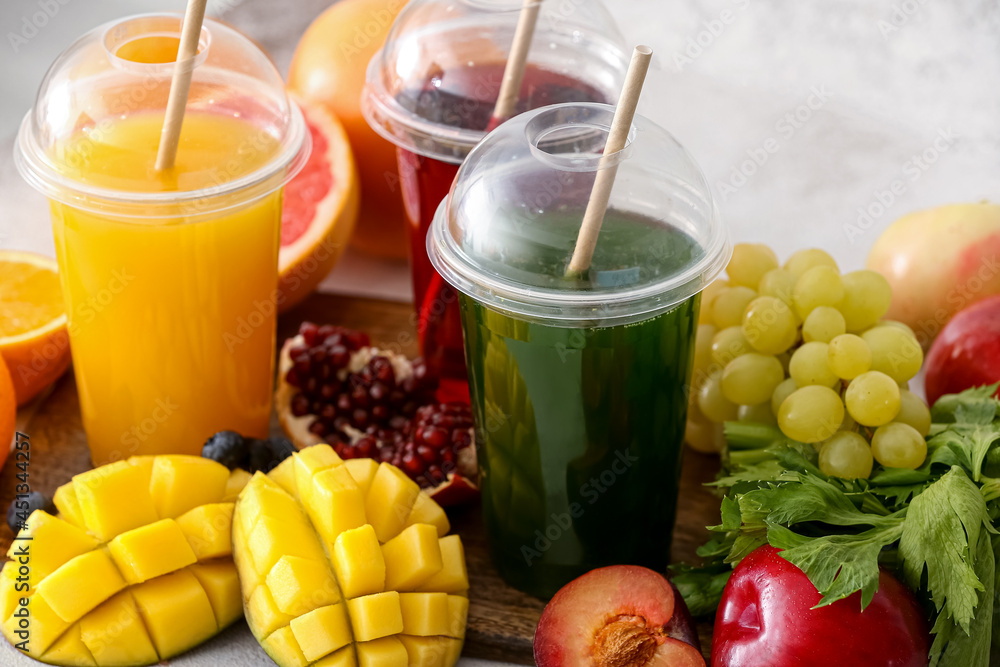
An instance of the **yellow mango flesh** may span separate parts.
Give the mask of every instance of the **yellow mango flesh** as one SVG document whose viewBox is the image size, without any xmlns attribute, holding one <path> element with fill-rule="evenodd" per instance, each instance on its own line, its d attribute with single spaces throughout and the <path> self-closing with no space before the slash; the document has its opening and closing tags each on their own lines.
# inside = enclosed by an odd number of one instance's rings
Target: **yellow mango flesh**
<svg viewBox="0 0 1000 667">
<path fill-rule="evenodd" d="M 162 662 L 199 644 L 243 616 L 243 599 L 237 569 L 230 555 L 233 502 L 223 502 L 227 493 L 234 493 L 233 476 L 223 465 L 199 457 L 149 456 L 120 461 L 78 475 L 55 492 L 58 518 L 36 510 L 7 553 L 12 559 L 0 573 L 0 607 L 3 635 L 15 646 L 20 644 L 27 654 L 48 664 L 95 667 L 135 667 Z"/>
<path fill-rule="evenodd" d="M 241 494 L 233 515 L 233 558 L 239 571 L 247 622 L 259 642 L 279 667 L 407 667 L 411 664 L 451 667 L 459 660 L 468 602 L 462 595 L 469 586 L 461 540 L 447 534 L 448 522 L 443 510 L 400 471 L 388 464 L 362 460 L 341 461 L 328 445 L 318 445 L 300 451 L 277 466 L 269 475 L 255 474 Z"/>
</svg>

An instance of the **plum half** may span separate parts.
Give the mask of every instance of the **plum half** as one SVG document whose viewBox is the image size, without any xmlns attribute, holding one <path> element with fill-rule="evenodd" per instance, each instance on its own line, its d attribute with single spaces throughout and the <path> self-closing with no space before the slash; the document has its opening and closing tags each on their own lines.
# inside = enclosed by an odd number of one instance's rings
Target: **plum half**
<svg viewBox="0 0 1000 667">
<path fill-rule="evenodd" d="M 705 667 L 691 614 L 673 584 L 662 575 L 643 567 L 619 565 L 596 569 L 574 580 L 558 591 L 545 608 L 534 635 L 534 658 L 538 667 Z"/>
</svg>

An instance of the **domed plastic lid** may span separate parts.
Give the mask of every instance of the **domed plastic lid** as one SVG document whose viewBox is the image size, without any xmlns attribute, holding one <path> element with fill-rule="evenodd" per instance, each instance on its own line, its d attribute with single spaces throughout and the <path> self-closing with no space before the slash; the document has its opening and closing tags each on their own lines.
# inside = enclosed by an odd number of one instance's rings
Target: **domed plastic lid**
<svg viewBox="0 0 1000 667">
<path fill-rule="evenodd" d="M 270 59 L 248 38 L 226 25 L 207 18 L 202 27 L 175 168 L 158 174 L 154 165 L 184 18 L 178 14 L 151 14 L 131 17 L 100 26 L 77 40 L 53 63 L 40 86 L 34 107 L 23 120 L 15 149 L 16 166 L 30 184 L 54 200 L 106 214 L 149 217 L 203 214 L 245 204 L 280 188 L 304 163 L 311 145 L 302 113 L 287 98 L 283 81 Z"/>
<path fill-rule="evenodd" d="M 459 163 L 483 137 L 495 106 L 523 0 L 411 0 L 397 17 L 383 47 L 370 61 L 361 106 L 368 123 L 380 134 L 398 146 L 443 161 Z M 631 55 L 611 18 L 599 0 L 549 0 L 542 3 L 527 60 L 525 75 L 515 113 L 557 103 L 615 101 Z"/>
<path fill-rule="evenodd" d="M 569 326 L 607 326 L 639 321 L 660 313 L 697 294 L 723 270 L 732 252 L 729 239 L 702 171 L 685 149 L 665 130 L 645 118 L 636 115 L 625 150 L 601 158 L 614 115 L 614 107 L 597 104 L 565 104 L 528 112 L 501 125 L 468 155 L 449 194 L 438 210 L 427 239 L 428 252 L 435 267 L 452 286 L 490 307 L 533 321 Z M 567 271 L 597 172 L 601 167 L 618 170 L 589 271 L 583 276 L 567 277 Z"/>
</svg>

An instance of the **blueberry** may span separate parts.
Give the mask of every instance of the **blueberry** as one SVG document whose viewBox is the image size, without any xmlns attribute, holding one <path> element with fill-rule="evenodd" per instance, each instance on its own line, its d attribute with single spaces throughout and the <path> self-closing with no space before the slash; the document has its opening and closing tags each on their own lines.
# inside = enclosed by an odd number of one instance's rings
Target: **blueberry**
<svg viewBox="0 0 1000 667">
<path fill-rule="evenodd" d="M 267 440 L 255 439 L 249 440 L 249 470 L 251 473 L 260 472 L 267 473 L 277 464 L 274 454 L 269 445 Z"/>
<path fill-rule="evenodd" d="M 279 463 L 294 454 L 297 450 L 290 440 L 282 437 L 272 437 L 266 441 L 273 454 L 275 463 Z"/>
<path fill-rule="evenodd" d="M 231 470 L 247 466 L 250 456 L 250 449 L 247 439 L 234 431 L 220 431 L 209 438 L 203 447 L 202 456 L 222 464 Z"/>
<path fill-rule="evenodd" d="M 13 532 L 16 534 L 23 528 L 23 524 L 34 511 L 41 509 L 53 514 L 55 513 L 55 509 L 51 499 L 39 492 L 31 492 L 25 497 L 15 498 L 8 508 L 6 516 L 8 524 Z"/>
</svg>

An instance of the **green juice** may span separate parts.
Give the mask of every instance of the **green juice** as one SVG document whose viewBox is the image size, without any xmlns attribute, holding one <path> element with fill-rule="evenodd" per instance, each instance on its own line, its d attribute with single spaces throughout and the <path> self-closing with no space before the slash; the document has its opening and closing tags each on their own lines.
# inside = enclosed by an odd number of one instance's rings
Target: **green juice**
<svg viewBox="0 0 1000 667">
<path fill-rule="evenodd" d="M 661 571 L 667 566 L 676 511 L 687 400 L 700 298 L 697 294 L 661 313 L 633 323 L 602 326 L 598 311 L 592 326 L 567 326 L 531 321 L 485 306 L 463 293 L 460 299 L 473 410 L 476 416 L 484 519 L 495 564 L 508 584 L 546 600 L 567 582 L 593 568 L 613 564 L 639 564 Z M 650 226 L 638 219 L 606 219 L 588 280 L 595 284 L 628 279 L 629 270 L 668 275 L 691 265 L 702 249 L 680 230 L 650 236 L 650 244 L 636 243 L 636 235 L 648 234 Z M 553 285 L 567 282 L 569 290 L 587 287 L 562 277 L 568 255 L 554 246 L 534 245 L 533 270 L 545 267 Z M 548 232 L 564 232 L 562 223 L 546 220 Z M 620 256 L 615 249 L 628 247 L 633 255 L 639 247 L 643 256 Z M 570 248 L 575 221 L 566 223 Z"/>
</svg>

